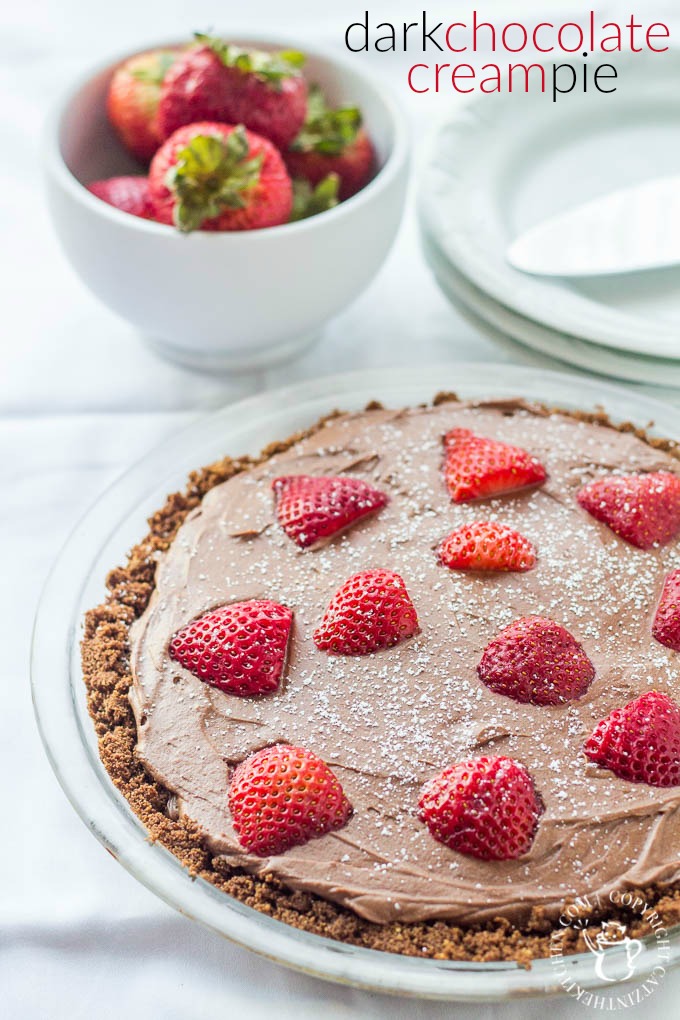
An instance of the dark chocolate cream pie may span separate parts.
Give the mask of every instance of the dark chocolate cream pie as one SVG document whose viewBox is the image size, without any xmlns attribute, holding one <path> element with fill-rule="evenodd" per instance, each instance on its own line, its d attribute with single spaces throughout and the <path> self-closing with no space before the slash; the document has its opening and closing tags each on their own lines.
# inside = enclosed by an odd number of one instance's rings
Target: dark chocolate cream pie
<svg viewBox="0 0 680 1020">
<path fill-rule="evenodd" d="M 150 519 L 150 532 L 108 580 L 109 598 L 87 615 L 83 652 L 85 678 L 104 765 L 150 833 L 197 875 L 251 906 L 298 928 L 362 946 L 434 958 L 528 961 L 549 952 L 550 935 L 567 903 L 587 895 L 603 903 L 613 890 L 638 890 L 668 926 L 680 920 L 680 466 L 676 446 L 599 417 L 554 411 L 518 400 L 463 402 L 441 395 L 432 406 L 334 415 L 250 459 L 224 460 L 202 469 Z M 611 905 L 593 923 L 626 913 Z M 570 932 L 567 951 L 581 949 L 579 932 Z"/>
</svg>

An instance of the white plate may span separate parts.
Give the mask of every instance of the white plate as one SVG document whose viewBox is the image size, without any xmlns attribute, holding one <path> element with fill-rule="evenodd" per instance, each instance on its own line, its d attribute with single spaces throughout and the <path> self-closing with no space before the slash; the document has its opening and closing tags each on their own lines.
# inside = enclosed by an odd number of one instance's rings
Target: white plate
<svg viewBox="0 0 680 1020">
<path fill-rule="evenodd" d="M 510 241 L 541 220 L 611 190 L 677 171 L 680 166 L 680 115 L 674 82 L 680 81 L 680 52 L 655 55 L 641 53 L 618 60 L 618 89 L 614 94 L 574 93 L 552 103 L 552 96 L 538 92 L 487 95 L 469 104 L 436 133 L 433 150 L 420 183 L 420 206 L 425 231 L 453 266 L 495 299 L 520 314 L 559 331 L 609 347 L 680 360 L 680 267 L 602 279 L 552 280 L 525 275 L 509 265 L 504 255 Z"/>
<path fill-rule="evenodd" d="M 100 499 L 73 532 L 48 581 L 37 615 L 32 662 L 33 696 L 41 734 L 54 771 L 71 802 L 94 835 L 141 882 L 188 917 L 273 960 L 321 978 L 385 992 L 434 998 L 483 1001 L 562 992 L 559 975 L 549 960 L 536 961 L 529 971 L 509 962 L 480 964 L 410 958 L 353 946 L 300 931 L 249 908 L 201 880 L 195 880 L 166 849 L 147 840 L 146 831 L 112 783 L 100 761 L 81 674 L 79 644 L 83 612 L 102 601 L 106 573 L 146 531 L 146 517 L 164 501 L 166 493 L 184 486 L 188 472 L 221 456 L 257 452 L 269 442 L 308 425 L 337 406 L 357 410 L 376 397 L 395 407 L 427 401 L 440 389 L 457 390 L 461 396 L 524 396 L 560 406 L 590 409 L 602 404 L 616 420 L 632 420 L 644 426 L 654 419 L 659 436 L 680 437 L 680 413 L 664 404 L 597 382 L 520 366 L 451 364 L 420 369 L 380 370 L 330 377 L 252 398 L 206 417 L 164 443 L 124 475 Z M 571 977 L 586 989 L 601 986 L 590 953 L 566 958 Z M 653 936 L 636 963 L 636 980 L 651 971 L 657 960 Z M 625 952 L 613 949 L 607 972 L 622 981 L 628 971 Z M 680 927 L 670 932 L 670 963 L 680 962 Z"/>
<path fill-rule="evenodd" d="M 670 359 L 647 357 L 595 344 L 542 325 L 510 309 L 491 298 L 448 262 L 426 237 L 423 242 L 426 258 L 442 291 L 456 305 L 473 314 L 481 323 L 482 327 L 489 326 L 493 331 L 494 339 L 509 337 L 539 353 L 552 357 L 571 365 L 606 376 L 637 383 L 647 383 L 655 386 L 680 389 L 680 362 Z"/>
</svg>

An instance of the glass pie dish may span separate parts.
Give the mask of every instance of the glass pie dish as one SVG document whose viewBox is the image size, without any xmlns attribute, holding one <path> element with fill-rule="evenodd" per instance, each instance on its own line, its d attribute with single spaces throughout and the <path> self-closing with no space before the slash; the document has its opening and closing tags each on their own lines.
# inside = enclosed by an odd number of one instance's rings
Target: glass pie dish
<svg viewBox="0 0 680 1020">
<path fill-rule="evenodd" d="M 611 979 L 626 980 L 629 969 L 625 948 L 608 949 L 607 979 L 598 974 L 592 954 L 567 956 L 557 966 L 549 959 L 535 961 L 529 970 L 512 962 L 480 963 L 419 959 L 358 947 L 301 931 L 249 908 L 200 879 L 192 879 L 176 858 L 158 843 L 149 843 L 146 830 L 111 781 L 99 759 L 93 725 L 87 711 L 79 648 L 84 612 L 102 600 L 106 575 L 144 533 L 146 519 L 164 500 L 167 493 L 182 487 L 189 472 L 222 456 L 256 453 L 270 442 L 309 425 L 335 408 L 355 410 L 376 399 L 393 408 L 427 402 L 444 389 L 466 398 L 521 397 L 568 409 L 605 409 L 615 422 L 631 421 L 664 438 L 680 438 L 680 412 L 661 403 L 592 380 L 507 365 L 451 364 L 414 370 L 376 371 L 329 377 L 255 397 L 205 417 L 148 454 L 108 489 L 73 531 L 48 580 L 36 619 L 32 665 L 33 697 L 41 735 L 54 771 L 69 799 L 90 830 L 129 872 L 170 905 L 220 934 L 275 961 L 314 976 L 380 992 L 443 999 L 485 1001 L 564 993 L 565 980 L 588 991 L 611 985 Z M 643 941 L 631 980 L 638 982 L 659 964 L 655 937 Z M 664 958 L 665 967 L 680 962 L 680 929 L 670 932 L 670 954 Z"/>
</svg>

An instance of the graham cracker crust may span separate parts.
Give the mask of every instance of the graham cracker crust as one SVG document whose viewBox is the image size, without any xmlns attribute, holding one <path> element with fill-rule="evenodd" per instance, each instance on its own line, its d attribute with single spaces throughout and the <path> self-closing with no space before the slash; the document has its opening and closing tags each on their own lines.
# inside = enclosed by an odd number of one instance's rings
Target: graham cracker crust
<svg viewBox="0 0 680 1020">
<path fill-rule="evenodd" d="M 348 909 L 314 895 L 289 889 L 272 876 L 254 877 L 243 870 L 229 867 L 208 852 L 193 821 L 175 816 L 172 793 L 150 775 L 135 755 L 136 725 L 127 695 L 132 683 L 129 662 L 129 626 L 144 612 L 153 591 L 157 559 L 170 545 L 184 520 L 211 488 L 285 450 L 341 413 L 335 410 L 308 429 L 266 447 L 258 457 L 225 458 L 190 474 L 185 491 L 171 494 L 149 520 L 149 532 L 130 552 L 125 564 L 112 570 L 106 580 L 108 594 L 104 602 L 86 613 L 81 649 L 88 708 L 96 730 L 100 757 L 113 782 L 146 828 L 150 841 L 160 843 L 177 857 L 193 878 L 201 878 L 250 907 L 301 930 L 362 947 L 415 957 L 472 962 L 514 961 L 527 968 L 533 959 L 550 957 L 551 933 L 557 928 L 535 909 L 526 925 L 518 929 L 502 916 L 487 924 L 465 927 L 444 921 L 379 925 L 362 919 Z M 582 413 L 532 404 L 532 408 L 546 415 L 556 412 L 632 434 L 680 459 L 680 446 L 674 441 L 650 437 L 645 430 L 630 423 L 613 424 L 604 412 Z M 655 910 L 667 929 L 680 923 L 680 886 L 654 886 L 630 891 Z M 592 912 L 589 930 L 597 933 L 599 920 L 619 920 L 626 925 L 629 936 L 642 938 L 650 934 L 649 927 L 634 910 L 619 907 L 604 913 Z M 587 951 L 581 931 L 568 927 L 559 929 L 561 951 L 564 955 Z M 440 393 L 432 400 L 434 405 L 457 399 L 454 393 Z M 373 401 L 365 410 L 379 409 L 382 405 Z"/>
</svg>

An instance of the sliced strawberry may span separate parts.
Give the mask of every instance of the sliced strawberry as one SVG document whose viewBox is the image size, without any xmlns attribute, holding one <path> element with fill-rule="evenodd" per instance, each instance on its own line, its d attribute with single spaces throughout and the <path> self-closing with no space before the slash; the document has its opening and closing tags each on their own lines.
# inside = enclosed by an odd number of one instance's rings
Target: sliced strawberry
<svg viewBox="0 0 680 1020">
<path fill-rule="evenodd" d="M 604 719 L 600 721 L 584 746 L 584 752 L 590 760 L 614 773 L 620 779 L 661 787 L 680 786 L 680 707 L 666 694 L 656 691 L 651 691 L 614 710 Z"/>
<path fill-rule="evenodd" d="M 531 777 L 523 765 L 508 757 L 497 756 L 468 761 L 448 767 L 440 774 L 424 784 L 419 801 L 419 816 L 427 825 L 433 837 L 451 849 L 485 860 L 515 859 L 528 852 L 532 846 L 539 818 L 544 809 Z"/>
<path fill-rule="evenodd" d="M 666 576 L 659 603 L 656 610 L 652 628 L 653 637 L 661 644 L 675 651 L 680 651 L 680 568 Z"/>
<path fill-rule="evenodd" d="M 148 178 L 140 176 L 120 176 L 92 182 L 87 186 L 89 191 L 98 198 L 105 202 L 126 213 L 151 220 L 155 219 L 155 208 L 150 195 Z"/>
<path fill-rule="evenodd" d="M 207 122 L 193 124 L 180 129 L 167 140 L 152 159 L 149 175 L 150 190 L 158 219 L 185 232 L 194 230 L 231 231 L 263 228 L 288 222 L 292 207 L 292 186 L 280 154 L 270 142 L 238 126 Z"/>
<path fill-rule="evenodd" d="M 285 159 L 292 177 L 305 179 L 314 187 L 330 174 L 336 174 L 340 182 L 340 199 L 344 200 L 352 196 L 367 184 L 373 175 L 375 169 L 376 157 L 373 145 L 367 133 L 362 127 L 362 115 L 357 107 L 329 108 L 321 91 L 316 85 L 309 89 L 307 116 L 301 131 L 285 154 Z"/>
<path fill-rule="evenodd" d="M 387 495 L 361 480 L 353 478 L 297 475 L 280 477 L 273 480 L 272 487 L 275 495 L 277 519 L 286 534 L 302 548 L 307 548 L 342 531 L 361 519 L 380 510 L 388 501 Z"/>
<path fill-rule="evenodd" d="M 162 88 L 158 114 L 161 135 L 166 138 L 179 128 L 196 122 L 209 120 L 232 124 L 241 124 L 270 141 L 282 150 L 286 149 L 298 134 L 304 122 L 307 108 L 307 84 L 300 72 L 305 59 L 302 54 L 292 51 L 276 53 L 241 49 L 215 37 L 197 34 L 199 46 L 188 51 L 180 57 L 166 77 Z"/>
<path fill-rule="evenodd" d="M 238 765 L 234 772 L 229 789 L 228 800 L 235 830 L 242 846 L 250 852 L 263 857 L 277 855 L 344 826 L 352 813 L 352 807 L 335 775 L 325 763 L 310 751 L 287 745 L 274 745 L 260 750 Z"/>
<path fill-rule="evenodd" d="M 536 555 L 532 543 L 520 533 L 501 523 L 488 521 L 479 521 L 458 528 L 452 532 L 443 540 L 438 549 L 438 559 L 443 565 L 455 570 L 500 571 L 528 571 L 535 565 Z"/>
<path fill-rule="evenodd" d="M 131 57 L 117 68 L 111 80 L 107 97 L 107 111 L 110 121 L 128 150 L 142 162 L 148 163 L 162 142 L 158 121 L 158 109 L 163 81 L 181 51 L 180 47 L 153 50 Z"/>
<path fill-rule="evenodd" d="M 604 523 L 623 539 L 644 550 L 666 543 L 680 534 L 680 478 L 668 471 L 636 476 L 613 476 L 595 480 L 584 487 L 578 494 L 577 498 L 580 505 L 598 520 Z"/>
<path fill-rule="evenodd" d="M 417 615 L 402 578 L 390 570 L 374 569 L 359 573 L 350 578 L 340 587 L 331 600 L 321 624 L 312 637 L 318 649 L 336 655 L 364 655 L 395 645 L 417 633 L 419 629 Z"/>
<path fill-rule="evenodd" d="M 289 608 L 269 600 L 252 600 L 223 606 L 194 620 L 175 634 L 170 642 L 169 655 L 182 666 L 203 681 L 227 693 L 242 696 L 265 694 L 277 690 L 284 670 L 294 614 Z"/>
<path fill-rule="evenodd" d="M 588 689 L 595 676 L 595 669 L 582 647 L 566 629 L 549 619 L 536 616 L 528 616 L 517 620 L 503 630 L 486 646 L 477 671 L 482 682 L 492 690 L 520 702 L 538 705 L 556 705 L 580 698 Z"/>
<path fill-rule="evenodd" d="M 465 428 L 454 428 L 444 438 L 445 454 L 444 477 L 453 501 L 459 503 L 499 495 L 542 484 L 548 478 L 545 469 L 539 461 L 524 449 L 476 434 Z"/>
</svg>

